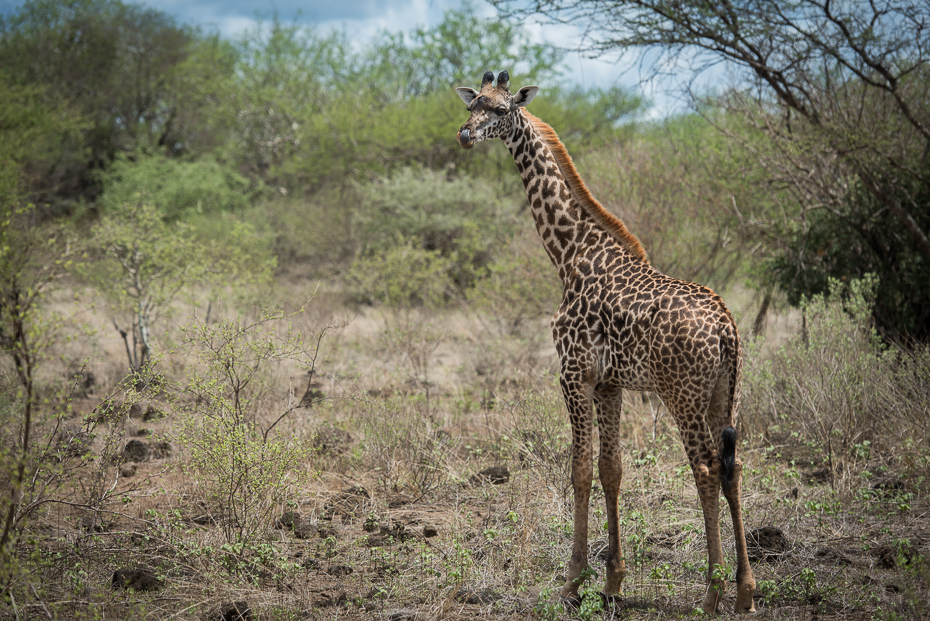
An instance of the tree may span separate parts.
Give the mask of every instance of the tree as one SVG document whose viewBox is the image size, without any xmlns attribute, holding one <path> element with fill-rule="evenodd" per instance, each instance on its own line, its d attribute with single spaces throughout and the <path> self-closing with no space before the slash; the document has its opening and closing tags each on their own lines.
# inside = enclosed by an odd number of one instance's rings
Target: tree
<svg viewBox="0 0 930 621">
<path fill-rule="evenodd" d="M 31 476 L 38 466 L 35 453 L 35 423 L 42 398 L 38 392 L 37 373 L 48 351 L 54 343 L 54 331 L 41 313 L 42 301 L 50 285 L 71 266 L 71 246 L 58 236 L 45 237 L 46 231 L 37 231 L 31 216 L 34 209 L 31 205 L 21 205 L 8 194 L 0 197 L 0 352 L 5 360 L 12 363 L 12 375 L 0 370 L 0 418 L 4 430 L 0 444 L 0 478 L 3 482 L 4 493 L 0 501 L 0 566 L 7 567 L 10 553 L 20 526 L 35 506 L 23 501 Z"/>
<path fill-rule="evenodd" d="M 747 226 L 779 244 L 772 263 L 774 280 L 787 290 L 806 294 L 823 292 L 828 275 L 855 278 L 867 266 L 877 267 L 885 293 L 894 281 L 912 290 L 930 271 L 930 247 L 927 199 L 930 189 L 930 5 L 920 0 L 844 1 L 814 0 L 718 2 L 648 0 L 574 1 L 541 0 L 526 6 L 511 0 L 499 0 L 496 5 L 509 11 L 579 24 L 586 29 L 589 52 L 598 54 L 637 49 L 653 72 L 686 70 L 695 74 L 724 62 L 740 79 L 721 101 L 731 110 L 739 112 L 767 142 L 753 145 L 776 190 L 784 191 L 791 208 L 778 223 L 770 214 L 743 212 Z M 875 317 L 886 334 L 904 333 L 923 339 L 930 338 L 930 325 L 918 310 L 930 306 L 930 296 L 907 296 L 907 308 L 891 314 L 877 305 Z M 844 231 L 834 242 L 857 248 L 854 253 L 837 248 L 846 258 L 826 266 L 816 257 L 833 251 L 812 242 L 825 240 L 831 226 Z M 754 138 L 732 134 L 748 145 Z M 880 271 L 904 271 L 907 277 Z M 807 272 L 825 270 L 809 279 Z"/>
<path fill-rule="evenodd" d="M 82 112 L 89 124 L 82 141 L 74 146 L 68 169 L 58 171 L 58 192 L 72 198 L 82 194 L 93 197 L 96 188 L 91 170 L 104 168 L 119 154 L 141 150 L 162 150 L 170 154 L 196 152 L 198 141 L 213 145 L 217 140 L 206 133 L 217 128 L 205 118 L 210 108 L 216 105 L 222 82 L 231 73 L 232 57 L 229 46 L 216 37 L 206 37 L 194 28 L 183 26 L 161 11 L 115 0 L 28 0 L 13 14 L 0 20 L 0 63 L 14 84 L 44 87 L 43 100 L 49 105 L 67 105 Z"/>
<path fill-rule="evenodd" d="M 93 245 L 104 252 L 109 260 L 92 272 L 93 280 L 111 299 L 114 326 L 123 339 L 131 373 L 139 373 L 148 366 L 154 353 L 154 328 L 164 314 L 170 312 L 172 303 L 195 284 L 203 284 L 235 282 L 239 287 L 269 278 L 274 265 L 273 260 L 256 250 L 251 227 L 233 221 L 223 246 L 206 243 L 182 222 L 167 223 L 157 208 L 146 202 L 124 204 L 121 209 L 114 209 L 103 217 L 93 229 Z"/>
</svg>

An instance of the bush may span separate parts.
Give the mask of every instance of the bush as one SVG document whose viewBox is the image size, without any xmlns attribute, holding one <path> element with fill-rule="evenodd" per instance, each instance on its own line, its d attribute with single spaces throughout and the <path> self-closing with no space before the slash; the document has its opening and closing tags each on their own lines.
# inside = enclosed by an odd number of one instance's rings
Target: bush
<svg viewBox="0 0 930 621">
<path fill-rule="evenodd" d="M 369 183 L 357 186 L 361 204 L 355 214 L 354 226 L 362 255 L 383 250 L 406 240 L 413 240 L 425 250 L 440 252 L 445 257 L 455 256 L 460 263 L 479 266 L 487 262 L 490 249 L 512 231 L 519 202 L 513 198 L 505 197 L 490 184 L 464 176 L 455 177 L 440 171 L 408 167 Z"/>
<path fill-rule="evenodd" d="M 829 296 L 816 296 L 802 303 L 807 331 L 796 336 L 770 360 L 762 360 L 756 352 L 747 359 L 743 416 L 752 431 L 768 435 L 792 434 L 795 442 L 808 445 L 817 454 L 822 454 L 834 475 L 843 473 L 844 464 L 874 458 L 898 460 L 906 466 L 924 467 L 928 464 L 927 443 L 930 437 L 930 352 L 925 348 L 909 351 L 884 344 L 872 326 L 871 315 L 878 280 L 871 277 L 846 285 L 832 281 Z"/>
<path fill-rule="evenodd" d="M 188 161 L 157 155 L 140 155 L 133 159 L 123 158 L 118 160 L 100 176 L 103 189 L 103 194 L 98 203 L 106 213 L 127 204 L 142 202 L 154 205 L 168 221 L 183 219 L 200 214 L 216 215 L 221 212 L 240 211 L 249 205 L 251 196 L 254 191 L 249 181 L 233 170 L 208 157 L 193 161 Z"/>
<path fill-rule="evenodd" d="M 286 362 L 292 364 L 313 376 L 320 344 L 326 329 L 306 335 L 280 326 L 284 317 L 281 313 L 264 313 L 257 321 L 251 322 L 239 318 L 208 325 L 198 322 L 184 328 L 185 348 L 197 358 L 184 392 L 186 399 L 176 405 L 184 416 L 185 432 L 181 439 L 190 454 L 188 472 L 213 513 L 224 536 L 227 568 L 236 571 L 251 571 L 251 562 L 263 558 L 261 544 L 269 538 L 273 526 L 272 513 L 292 498 L 305 479 L 308 450 L 297 438 L 277 430 L 280 424 L 305 404 L 298 393 L 276 384 L 273 371 Z"/>
</svg>

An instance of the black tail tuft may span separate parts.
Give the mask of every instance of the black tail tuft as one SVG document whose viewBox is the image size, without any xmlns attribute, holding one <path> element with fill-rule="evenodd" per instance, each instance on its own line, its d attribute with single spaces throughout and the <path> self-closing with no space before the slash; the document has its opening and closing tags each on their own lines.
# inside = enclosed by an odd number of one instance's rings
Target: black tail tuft
<svg viewBox="0 0 930 621">
<path fill-rule="evenodd" d="M 722 432 L 722 449 L 720 453 L 721 469 L 721 482 L 724 490 L 727 491 L 731 488 L 735 466 L 736 444 L 736 430 L 731 426 L 726 426 Z"/>
</svg>

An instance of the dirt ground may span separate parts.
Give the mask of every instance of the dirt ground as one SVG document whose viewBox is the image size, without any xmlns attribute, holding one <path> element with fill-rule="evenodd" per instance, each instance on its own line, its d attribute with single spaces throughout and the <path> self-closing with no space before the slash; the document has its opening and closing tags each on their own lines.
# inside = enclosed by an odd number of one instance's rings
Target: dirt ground
<svg viewBox="0 0 930 621">
<path fill-rule="evenodd" d="M 157 393 L 122 416 L 99 424 L 87 443 L 91 456 L 65 471 L 54 499 L 37 512 L 21 545 L 19 589 L 24 601 L 0 603 L 0 619 L 468 619 L 663 619 L 695 616 L 704 596 L 705 548 L 702 517 L 690 470 L 671 420 L 653 394 L 626 394 L 620 535 L 629 570 L 621 597 L 606 602 L 600 595 L 606 547 L 603 494 L 595 479 L 591 513 L 589 557 L 593 573 L 575 607 L 552 602 L 571 548 L 571 498 L 568 462 L 569 431 L 554 371 L 554 355 L 543 322 L 521 333 L 490 336 L 464 315 L 407 321 L 407 342 L 399 344 L 382 335 L 400 320 L 371 313 L 358 315 L 327 339 L 316 380 L 283 363 L 271 375 L 283 393 L 312 395 L 276 429 L 311 449 L 297 467 L 299 485 L 255 508 L 245 502 L 220 503 L 190 466 L 191 445 L 181 440 L 185 427 Z M 907 480 L 879 459 L 857 472 L 838 472 L 791 434 L 742 434 L 739 450 L 744 464 L 744 512 L 757 586 L 757 617 L 777 619 L 916 619 L 930 615 L 930 514 L 925 481 Z M 100 414 L 103 397 L 116 386 L 120 347 L 102 327 L 91 348 L 71 352 L 71 359 L 86 358 L 96 380 L 71 400 L 72 413 L 64 425 L 77 443 L 81 421 Z M 247 509 L 259 512 L 262 527 L 237 547 L 235 534 Z M 736 570 L 733 537 L 728 514 L 721 518 L 728 573 Z M 734 589 L 731 578 L 719 615 L 732 616 Z M 182 362 L 166 360 L 168 372 Z"/>
</svg>

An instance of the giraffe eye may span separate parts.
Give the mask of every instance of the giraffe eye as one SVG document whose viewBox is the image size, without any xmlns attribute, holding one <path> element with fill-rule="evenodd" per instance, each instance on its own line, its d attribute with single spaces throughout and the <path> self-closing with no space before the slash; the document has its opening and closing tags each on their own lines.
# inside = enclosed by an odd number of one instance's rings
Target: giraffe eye
<svg viewBox="0 0 930 621">
<path fill-rule="evenodd" d="M 499 107 L 498 107 L 495 111 L 497 115 L 502 116 L 506 114 L 507 110 L 507 108 L 503 106 Z"/>
</svg>

